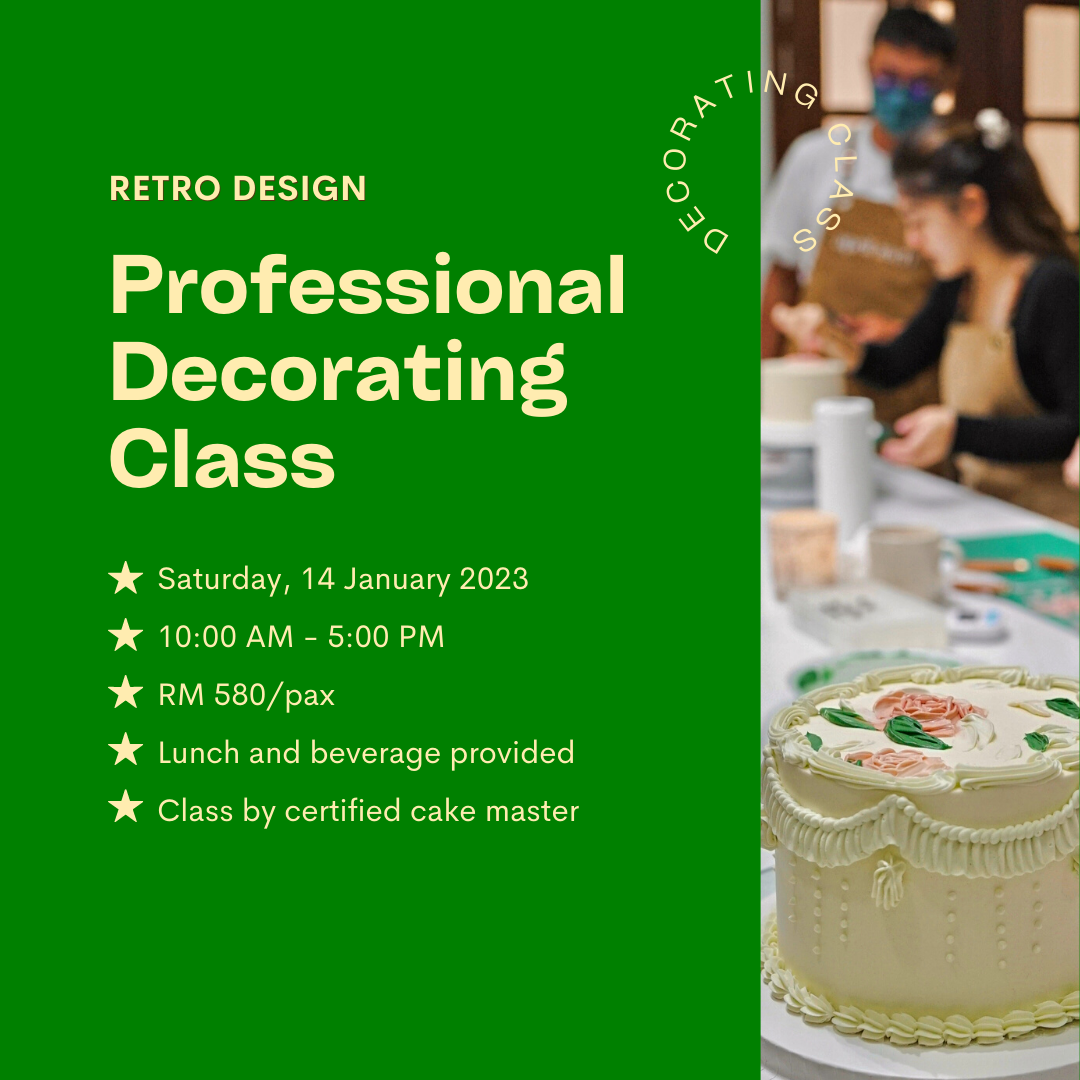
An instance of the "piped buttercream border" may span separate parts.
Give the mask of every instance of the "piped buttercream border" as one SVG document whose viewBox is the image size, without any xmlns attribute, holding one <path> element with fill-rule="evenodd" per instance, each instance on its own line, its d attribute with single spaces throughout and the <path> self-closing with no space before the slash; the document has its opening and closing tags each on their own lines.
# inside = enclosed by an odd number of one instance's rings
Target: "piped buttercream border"
<svg viewBox="0 0 1080 1080">
<path fill-rule="evenodd" d="M 1074 991 L 1060 1001 L 1044 1001 L 1030 1010 L 1013 1010 L 1003 1017 L 983 1016 L 973 1021 L 961 1015 L 953 1015 L 943 1019 L 931 1016 L 914 1017 L 903 1012 L 889 1015 L 849 1004 L 835 1007 L 828 1000 L 804 988 L 786 967 L 779 955 L 775 914 L 770 914 L 763 929 L 761 959 L 764 980 L 775 999 L 784 1001 L 789 1011 L 801 1015 L 806 1022 L 814 1024 L 830 1024 L 840 1032 L 873 1041 L 888 1040 L 898 1045 L 942 1046 L 964 1047 L 972 1043 L 991 1044 L 1028 1034 L 1037 1029 L 1057 1029 L 1080 1018 L 1080 992 Z"/>
<path fill-rule="evenodd" d="M 887 795 L 878 803 L 846 818 L 830 818 L 802 806 L 783 788 L 771 750 L 765 752 L 762 775 L 762 820 L 772 835 L 763 837 L 763 846 L 781 845 L 797 856 L 823 867 L 847 866 L 868 858 L 884 848 L 895 847 L 906 862 L 934 873 L 972 878 L 1008 878 L 1037 871 L 1080 850 L 1080 791 L 1074 792 L 1062 808 L 1038 820 L 1008 827 L 979 829 L 943 822 L 919 810 L 908 797 L 895 793 Z"/>
</svg>

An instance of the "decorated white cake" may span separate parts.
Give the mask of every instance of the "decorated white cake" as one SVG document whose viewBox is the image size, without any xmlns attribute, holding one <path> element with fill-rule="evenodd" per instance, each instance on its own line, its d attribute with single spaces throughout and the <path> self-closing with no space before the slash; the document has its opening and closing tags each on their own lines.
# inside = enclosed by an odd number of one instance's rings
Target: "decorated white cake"
<svg viewBox="0 0 1080 1080">
<path fill-rule="evenodd" d="M 820 398 L 844 395 L 845 389 L 844 378 L 845 366 L 841 360 L 810 358 L 789 359 L 781 358 L 764 360 L 761 367 L 762 387 L 762 417 L 767 421 L 798 422 L 804 423 L 813 421 L 813 404 Z"/>
<path fill-rule="evenodd" d="M 762 963 L 772 994 L 808 1021 L 872 1040 L 931 1046 L 987 1043 L 1063 1026 L 1078 1018 L 1078 846 L 1078 739 L 1077 679 L 1034 675 L 1018 668 L 920 666 L 874 671 L 845 684 L 818 689 L 779 713 L 771 722 L 762 768 L 762 845 L 775 851 L 776 912 L 764 928 Z"/>
</svg>

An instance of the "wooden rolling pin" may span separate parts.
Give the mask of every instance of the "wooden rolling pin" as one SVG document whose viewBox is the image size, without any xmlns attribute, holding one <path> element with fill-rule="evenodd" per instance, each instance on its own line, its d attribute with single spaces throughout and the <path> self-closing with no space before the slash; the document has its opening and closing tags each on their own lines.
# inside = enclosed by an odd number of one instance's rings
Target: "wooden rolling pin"
<svg viewBox="0 0 1080 1080">
<path fill-rule="evenodd" d="M 1040 556 L 1036 561 L 1038 566 L 1049 571 L 1063 573 L 1076 573 L 1078 568 L 1078 563 L 1074 560 L 1061 557 L 1047 556 Z"/>
<path fill-rule="evenodd" d="M 965 561 L 962 565 L 964 569 L 983 572 L 996 573 L 1023 573 L 1031 570 L 1031 564 L 1029 560 L 1021 558 L 1013 559 L 975 559 Z"/>
</svg>

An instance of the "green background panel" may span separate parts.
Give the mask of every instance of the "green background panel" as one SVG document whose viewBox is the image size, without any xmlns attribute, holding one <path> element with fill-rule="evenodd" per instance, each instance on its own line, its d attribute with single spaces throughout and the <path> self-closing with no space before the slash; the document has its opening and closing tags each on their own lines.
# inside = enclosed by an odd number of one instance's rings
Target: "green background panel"
<svg viewBox="0 0 1080 1080">
<path fill-rule="evenodd" d="M 749 1076 L 757 1059 L 756 702 L 754 673 L 757 666 L 757 98 L 737 91 L 758 58 L 758 11 L 748 6 L 633 18 L 603 9 L 504 9 L 476 14 L 339 7 L 237 10 L 220 5 L 198 14 L 159 9 L 21 21 L 11 80 L 22 174 L 9 177 L 9 429 L 13 434 L 8 680 L 9 983 L 20 990 L 6 1056 L 15 1076 L 132 1071 L 146 1075 L 703 1076 L 724 1063 Z M 433 282 L 436 251 L 451 253 L 451 272 L 594 269 L 606 284 L 608 255 L 625 256 L 625 314 L 447 314 L 299 315 L 277 286 L 275 314 L 166 313 L 164 286 L 111 314 L 110 261 L 114 252 L 152 254 L 168 269 L 251 273 L 265 253 L 286 252 L 288 272 L 419 269 Z M 406 357 L 421 343 L 442 358 L 451 336 L 471 355 L 523 361 L 562 341 L 568 409 L 556 419 L 528 419 L 516 402 L 359 402 L 347 377 L 339 401 L 184 401 L 167 389 L 148 402 L 111 400 L 111 341 L 151 341 L 170 359 L 303 356 Z M 112 478 L 108 447 L 125 428 L 189 429 L 192 456 L 206 442 L 329 445 L 337 478 L 324 490 L 195 487 L 136 490 Z M 109 174 L 365 174 L 366 203 L 110 203 Z M 559 803 L 580 806 L 575 824 L 285 824 L 283 808 L 356 796 L 368 803 L 434 804 Z M 301 746 L 301 765 L 161 766 L 157 748 L 222 745 Z M 439 746 L 445 762 L 412 773 L 399 766 L 304 764 L 312 738 L 324 746 Z M 220 708 L 208 702 L 217 682 L 334 689 L 334 708 Z M 330 625 L 442 625 L 446 648 L 331 649 Z M 574 741 L 574 765 L 447 767 L 447 749 Z M 234 572 L 281 572 L 290 594 L 161 591 L 157 570 Z M 156 814 L 162 799 L 241 807 L 244 799 L 279 807 L 272 825 L 167 823 Z M 345 592 L 350 570 L 452 574 L 446 594 Z M 678 224 L 661 156 L 673 144 L 689 151 L 684 177 L 708 222 L 689 235 Z M 161 626 L 236 626 L 235 648 L 165 648 Z M 528 568 L 526 591 L 461 591 L 463 566 Z M 244 648 L 251 625 L 293 626 L 293 649 Z M 159 705 L 159 683 L 203 683 L 203 707 Z M 714 102 L 689 145 L 667 133 L 710 90 Z M 143 631 L 134 654 L 106 632 L 126 618 Z M 135 597 L 107 577 L 126 560 L 142 574 Z M 112 764 L 123 731 L 142 746 L 138 766 Z M 142 689 L 134 711 L 106 689 L 126 676 Z M 112 817 L 123 788 L 141 802 L 137 824 Z M 306 590 L 307 567 L 333 567 L 336 588 Z M 731 234 L 719 256 L 705 251 L 698 237 L 714 224 Z M 733 102 L 712 80 L 735 71 Z M 722 1034 L 721 1015 L 747 1018 Z"/>
</svg>

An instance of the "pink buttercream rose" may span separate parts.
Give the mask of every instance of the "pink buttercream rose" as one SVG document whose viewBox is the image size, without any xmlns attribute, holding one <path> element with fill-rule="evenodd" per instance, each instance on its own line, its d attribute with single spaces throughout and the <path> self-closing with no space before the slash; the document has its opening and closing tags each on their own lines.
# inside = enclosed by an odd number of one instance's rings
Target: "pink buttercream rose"
<svg viewBox="0 0 1080 1080">
<path fill-rule="evenodd" d="M 874 726 L 883 731 L 889 719 L 903 715 L 919 721 L 926 733 L 939 738 L 955 736 L 962 721 L 972 714 L 983 717 L 987 715 L 986 710 L 961 699 L 938 696 L 913 688 L 907 688 L 887 693 L 874 704 Z"/>
<path fill-rule="evenodd" d="M 942 759 L 925 755 L 914 749 L 895 750 L 887 749 L 876 752 L 862 751 L 849 754 L 846 759 L 850 762 L 862 761 L 864 768 L 871 768 L 896 777 L 916 777 L 925 776 L 948 767 Z"/>
</svg>

